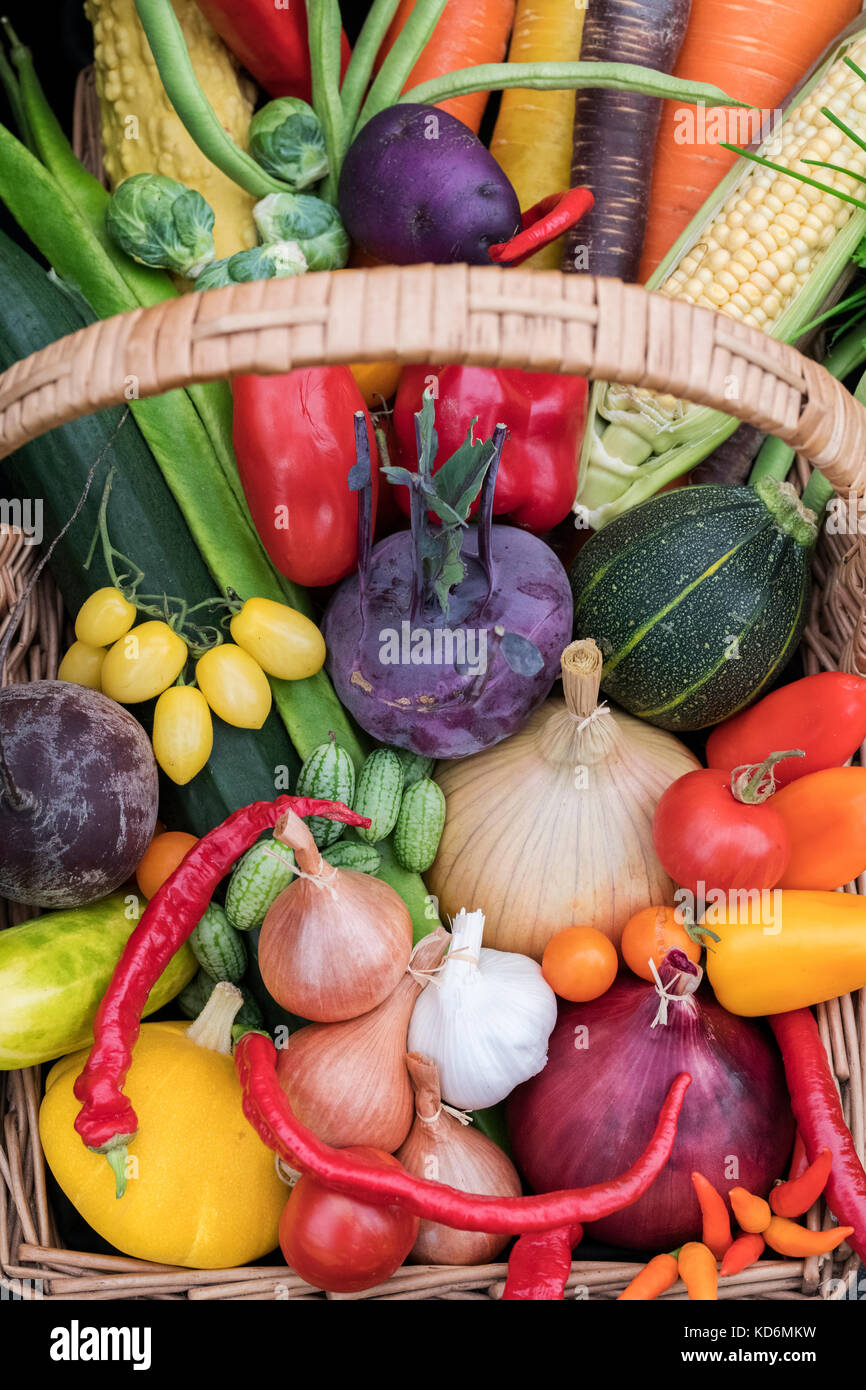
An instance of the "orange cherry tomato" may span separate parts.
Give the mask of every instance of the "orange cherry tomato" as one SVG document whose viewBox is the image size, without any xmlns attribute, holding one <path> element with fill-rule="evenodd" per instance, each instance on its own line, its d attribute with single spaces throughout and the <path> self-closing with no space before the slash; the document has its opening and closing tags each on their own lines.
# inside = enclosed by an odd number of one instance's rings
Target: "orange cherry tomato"
<svg viewBox="0 0 866 1390">
<path fill-rule="evenodd" d="M 616 949 L 610 940 L 600 931 L 588 925 L 577 925 L 560 931 L 549 940 L 542 957 L 542 974 L 555 993 L 564 999 L 574 1002 L 587 1002 L 602 995 L 610 988 L 617 974 L 618 960 Z"/>
<path fill-rule="evenodd" d="M 196 837 L 185 832 L 175 831 L 167 831 L 154 837 L 136 869 L 136 880 L 140 891 L 146 899 L 152 898 L 157 891 L 178 866 L 189 850 L 198 842 Z"/>
<path fill-rule="evenodd" d="M 649 962 L 652 958 L 657 970 L 668 951 L 679 948 L 696 965 L 701 957 L 701 946 L 690 937 L 684 924 L 677 920 L 677 909 L 671 906 L 656 906 L 643 909 L 630 918 L 623 932 L 620 945 L 623 958 L 630 969 L 641 978 L 651 982 L 653 977 Z"/>
</svg>

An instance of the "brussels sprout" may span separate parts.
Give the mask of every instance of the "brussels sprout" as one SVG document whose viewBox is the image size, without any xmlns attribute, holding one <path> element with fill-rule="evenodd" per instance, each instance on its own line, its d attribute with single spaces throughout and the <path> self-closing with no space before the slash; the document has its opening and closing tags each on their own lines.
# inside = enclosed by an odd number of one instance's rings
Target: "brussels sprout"
<svg viewBox="0 0 866 1390">
<path fill-rule="evenodd" d="M 283 241 L 260 246 L 247 251 L 239 252 L 207 267 L 196 280 L 195 287 L 201 290 L 224 287 L 231 284 L 273 278 L 282 278 L 304 273 L 307 268 L 307 262 L 299 244 L 293 241 Z"/>
<path fill-rule="evenodd" d="M 284 192 L 270 194 L 256 203 L 253 209 L 253 217 L 262 242 L 312 239 L 331 231 L 334 226 L 343 226 L 338 212 L 334 206 L 313 195 Z"/>
<path fill-rule="evenodd" d="M 299 98 L 281 97 L 268 103 L 253 116 L 249 129 L 249 146 L 251 155 L 267 172 L 286 181 L 295 188 L 303 188 L 323 178 L 328 172 L 328 161 L 322 125 L 313 108 Z"/>
<path fill-rule="evenodd" d="M 193 277 L 214 260 L 214 212 L 200 193 L 169 177 L 153 173 L 134 174 L 121 183 L 112 195 L 106 213 L 106 231 L 119 246 L 138 262 Z"/>
<path fill-rule="evenodd" d="M 305 257 L 308 271 L 323 271 L 344 268 L 348 260 L 350 246 L 349 239 L 342 226 L 336 226 L 330 231 L 310 240 L 302 240 L 298 243 Z"/>
</svg>

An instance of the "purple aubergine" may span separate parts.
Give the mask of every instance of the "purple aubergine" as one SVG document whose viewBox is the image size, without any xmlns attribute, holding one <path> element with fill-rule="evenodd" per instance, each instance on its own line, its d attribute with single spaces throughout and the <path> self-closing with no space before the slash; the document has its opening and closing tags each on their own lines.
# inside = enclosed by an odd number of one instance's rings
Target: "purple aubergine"
<svg viewBox="0 0 866 1390">
<path fill-rule="evenodd" d="M 432 400 L 427 392 L 416 420 L 419 451 L 419 471 L 390 467 L 382 469 L 391 481 L 405 483 L 411 490 L 412 528 L 389 537 L 370 549 L 372 509 L 369 443 L 363 414 L 356 416 L 357 462 L 349 480 L 359 493 L 359 571 L 340 585 L 327 610 L 323 626 L 329 670 L 340 699 L 361 726 L 376 739 L 432 758 L 457 758 L 485 749 L 517 730 L 546 697 L 559 671 L 561 651 L 571 638 L 568 580 L 561 562 L 544 542 L 522 529 L 492 524 L 495 478 L 506 430 L 499 425 L 491 441 L 467 440 L 454 456 L 433 472 L 436 444 Z M 477 527 L 465 523 L 479 490 L 481 495 Z"/>
<path fill-rule="evenodd" d="M 364 126 L 347 153 L 340 177 L 338 195 L 339 212 L 352 243 L 364 252 L 389 264 L 450 263 L 490 264 L 489 246 L 509 240 L 521 227 L 521 215 L 517 193 L 489 151 L 468 127 L 450 114 L 430 106 L 408 103 L 387 107 Z"/>
<path fill-rule="evenodd" d="M 158 802 L 157 769 L 151 745 L 143 728 L 125 709 L 99 692 L 68 682 L 46 680 L 5 687 L 0 693 L 0 896 L 43 908 L 71 908 L 86 904 L 113 892 L 131 876 L 154 834 Z"/>
</svg>

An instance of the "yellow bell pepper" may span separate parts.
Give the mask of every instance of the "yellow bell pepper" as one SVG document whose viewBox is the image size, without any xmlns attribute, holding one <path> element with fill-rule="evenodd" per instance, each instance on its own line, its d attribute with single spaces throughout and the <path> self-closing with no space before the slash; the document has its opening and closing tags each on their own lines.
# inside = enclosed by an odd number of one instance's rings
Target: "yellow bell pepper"
<svg viewBox="0 0 866 1390">
<path fill-rule="evenodd" d="M 153 1022 L 142 1026 L 125 1086 L 141 1125 L 128 1150 L 126 1193 L 117 1201 L 114 1175 L 104 1157 L 88 1150 L 72 1127 L 80 1106 L 72 1089 L 88 1053 L 76 1053 L 51 1068 L 40 1113 L 40 1134 L 48 1166 L 67 1197 L 94 1230 L 123 1253 L 142 1259 L 193 1268 L 221 1268 L 247 1263 L 277 1248 L 279 1219 L 287 1199 L 287 1189 L 276 1173 L 273 1156 L 243 1115 L 241 1090 L 230 1052 L 232 1022 L 243 996 L 230 984 L 219 984 L 195 1023 Z"/>
<path fill-rule="evenodd" d="M 721 937 L 708 953 L 707 975 L 719 1001 L 730 1013 L 751 1017 L 785 1012 L 813 1005 L 866 986 L 866 898 L 860 895 L 814 890 L 766 890 L 762 893 L 728 893 L 726 903 L 708 907 L 700 921 Z"/>
</svg>

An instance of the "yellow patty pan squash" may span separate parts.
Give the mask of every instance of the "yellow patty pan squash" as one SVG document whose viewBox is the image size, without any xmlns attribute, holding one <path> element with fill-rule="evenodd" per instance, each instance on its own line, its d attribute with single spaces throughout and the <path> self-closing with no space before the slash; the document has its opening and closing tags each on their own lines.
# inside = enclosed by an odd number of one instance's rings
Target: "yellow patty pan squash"
<svg viewBox="0 0 866 1390">
<path fill-rule="evenodd" d="M 128 1149 L 126 1192 L 117 1200 L 114 1175 L 105 1157 L 88 1151 L 73 1126 L 80 1106 L 72 1088 L 88 1054 L 83 1050 L 60 1061 L 50 1070 L 40 1113 L 40 1135 L 50 1171 L 79 1213 L 98 1234 L 125 1254 L 150 1261 L 195 1268 L 217 1268 L 244 1264 L 266 1254 L 278 1246 L 278 1222 L 289 1192 L 276 1173 L 273 1156 L 243 1115 L 241 1091 L 230 1052 L 232 1022 L 243 998 L 233 985 L 219 984 L 195 1023 L 157 1022 L 142 1025 L 124 1090 L 138 1114 L 139 1130 Z"/>
</svg>

